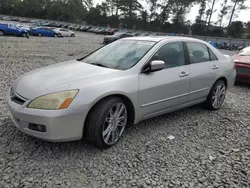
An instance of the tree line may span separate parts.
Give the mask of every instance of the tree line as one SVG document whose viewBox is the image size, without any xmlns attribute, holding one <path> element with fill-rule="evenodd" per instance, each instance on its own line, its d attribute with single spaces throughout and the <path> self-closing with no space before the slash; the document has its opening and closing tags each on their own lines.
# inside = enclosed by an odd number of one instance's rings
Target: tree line
<svg viewBox="0 0 250 188">
<path fill-rule="evenodd" d="M 130 29 L 139 29 L 151 31 L 190 34 L 199 35 L 222 36 L 242 37 L 243 34 L 250 38 L 250 22 L 246 23 L 242 23 L 241 21 L 233 21 L 240 10 L 247 9 L 245 5 L 246 0 L 104 0 L 103 2 L 93 6 L 93 0 L 0 0 L 0 14 L 46 19 L 79 23 L 86 22 L 89 24 L 101 26 L 122 27 Z M 199 6 L 195 23 L 191 23 L 186 16 L 194 4 Z M 215 12 L 219 12 L 218 17 L 216 22 L 212 22 L 212 18 Z M 228 24 L 225 26 L 222 24 L 227 16 L 230 18 Z M 149 10 L 147 10 L 142 5 L 142 1 L 143 1 L 149 5 Z M 220 9 L 214 9 L 219 5 Z"/>
</svg>

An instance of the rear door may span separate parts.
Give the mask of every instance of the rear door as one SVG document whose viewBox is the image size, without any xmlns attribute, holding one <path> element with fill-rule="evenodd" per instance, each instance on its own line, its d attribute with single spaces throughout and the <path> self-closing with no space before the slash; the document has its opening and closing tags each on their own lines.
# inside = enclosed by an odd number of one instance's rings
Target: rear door
<svg viewBox="0 0 250 188">
<path fill-rule="evenodd" d="M 205 99 L 209 93 L 211 88 L 217 79 L 219 74 L 219 69 L 220 69 L 218 60 L 214 53 L 204 44 L 196 42 L 186 42 L 186 46 L 189 58 L 190 64 L 191 77 L 190 86 L 189 97 L 189 101 L 193 101 L 198 100 Z"/>
</svg>

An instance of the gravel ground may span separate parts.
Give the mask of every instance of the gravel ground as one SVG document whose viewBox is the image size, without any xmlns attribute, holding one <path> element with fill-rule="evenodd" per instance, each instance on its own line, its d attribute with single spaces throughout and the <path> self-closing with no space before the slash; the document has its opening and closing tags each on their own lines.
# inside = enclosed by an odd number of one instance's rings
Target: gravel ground
<svg viewBox="0 0 250 188">
<path fill-rule="evenodd" d="M 22 74 L 31 70 L 48 65 L 82 56 L 99 47 L 103 37 L 91 34 L 76 33 L 77 38 L 41 38 L 31 37 L 30 39 L 10 37 L 0 37 L 0 145 L 0 187 L 23 187 L 38 188 L 71 187 L 75 188 L 92 187 L 170 187 L 200 188 L 199 187 L 239 188 L 250 187 L 250 87 L 245 85 L 238 85 L 229 91 L 224 105 L 221 110 L 214 112 L 208 111 L 199 106 L 189 108 L 148 120 L 126 129 L 124 137 L 115 146 L 107 150 L 102 151 L 82 141 L 63 143 L 50 143 L 27 136 L 16 129 L 9 117 L 5 100 L 5 93 L 12 82 Z"/>
</svg>

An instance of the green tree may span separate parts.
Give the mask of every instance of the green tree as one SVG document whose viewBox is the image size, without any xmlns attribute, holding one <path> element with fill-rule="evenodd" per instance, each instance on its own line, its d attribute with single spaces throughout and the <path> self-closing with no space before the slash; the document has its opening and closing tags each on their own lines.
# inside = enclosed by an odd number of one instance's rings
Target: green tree
<svg viewBox="0 0 250 188">
<path fill-rule="evenodd" d="M 208 0 L 208 4 L 207 4 L 209 8 L 209 12 L 207 13 L 209 13 L 207 25 L 207 29 L 208 31 L 211 23 L 211 19 L 214 12 L 215 14 L 216 10 L 214 10 L 214 8 L 215 4 L 219 1 L 217 0 Z"/>
<path fill-rule="evenodd" d="M 229 6 L 228 5 L 228 0 L 224 0 L 223 3 L 220 4 L 221 8 L 222 7 L 218 16 L 218 23 L 221 28 L 222 26 L 222 24 L 224 16 L 226 16 L 228 13 Z"/>
<path fill-rule="evenodd" d="M 233 8 L 232 8 L 230 17 L 228 25 L 228 30 L 232 22 L 233 18 L 234 17 L 237 10 L 243 10 L 249 8 L 245 6 L 245 4 L 246 0 L 231 0 L 231 1 L 233 4 Z"/>
<path fill-rule="evenodd" d="M 236 22 L 232 22 L 228 29 L 228 35 L 233 37 L 236 38 L 240 38 L 244 32 L 244 30 L 243 23 L 240 21 L 234 21 Z"/>
<path fill-rule="evenodd" d="M 185 27 L 185 23 L 184 22 L 186 13 L 188 12 L 190 7 L 195 1 L 196 0 L 172 0 L 171 3 L 171 8 L 173 17 L 172 21 L 173 21 L 174 30 L 172 31 L 179 33 L 184 33 L 184 29 L 185 31 L 185 33 L 188 29 Z"/>
<path fill-rule="evenodd" d="M 150 19 L 150 22 L 155 18 L 157 13 L 156 14 L 157 10 L 158 6 L 159 8 L 159 0 L 146 0 L 146 1 L 149 5 L 150 9 L 149 7 L 150 13 L 150 17 L 149 15 Z"/>
</svg>

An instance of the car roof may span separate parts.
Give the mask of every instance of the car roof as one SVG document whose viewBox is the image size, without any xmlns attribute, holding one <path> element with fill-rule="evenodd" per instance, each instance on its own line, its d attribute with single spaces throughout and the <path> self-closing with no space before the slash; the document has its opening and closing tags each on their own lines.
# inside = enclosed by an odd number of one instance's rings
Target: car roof
<svg viewBox="0 0 250 188">
<path fill-rule="evenodd" d="M 169 40 L 178 39 L 178 40 L 180 39 L 190 41 L 194 41 L 201 42 L 202 40 L 197 39 L 193 38 L 178 36 L 137 36 L 139 37 L 126 38 L 126 40 L 133 40 L 148 41 L 159 42 L 163 40 Z"/>
</svg>

